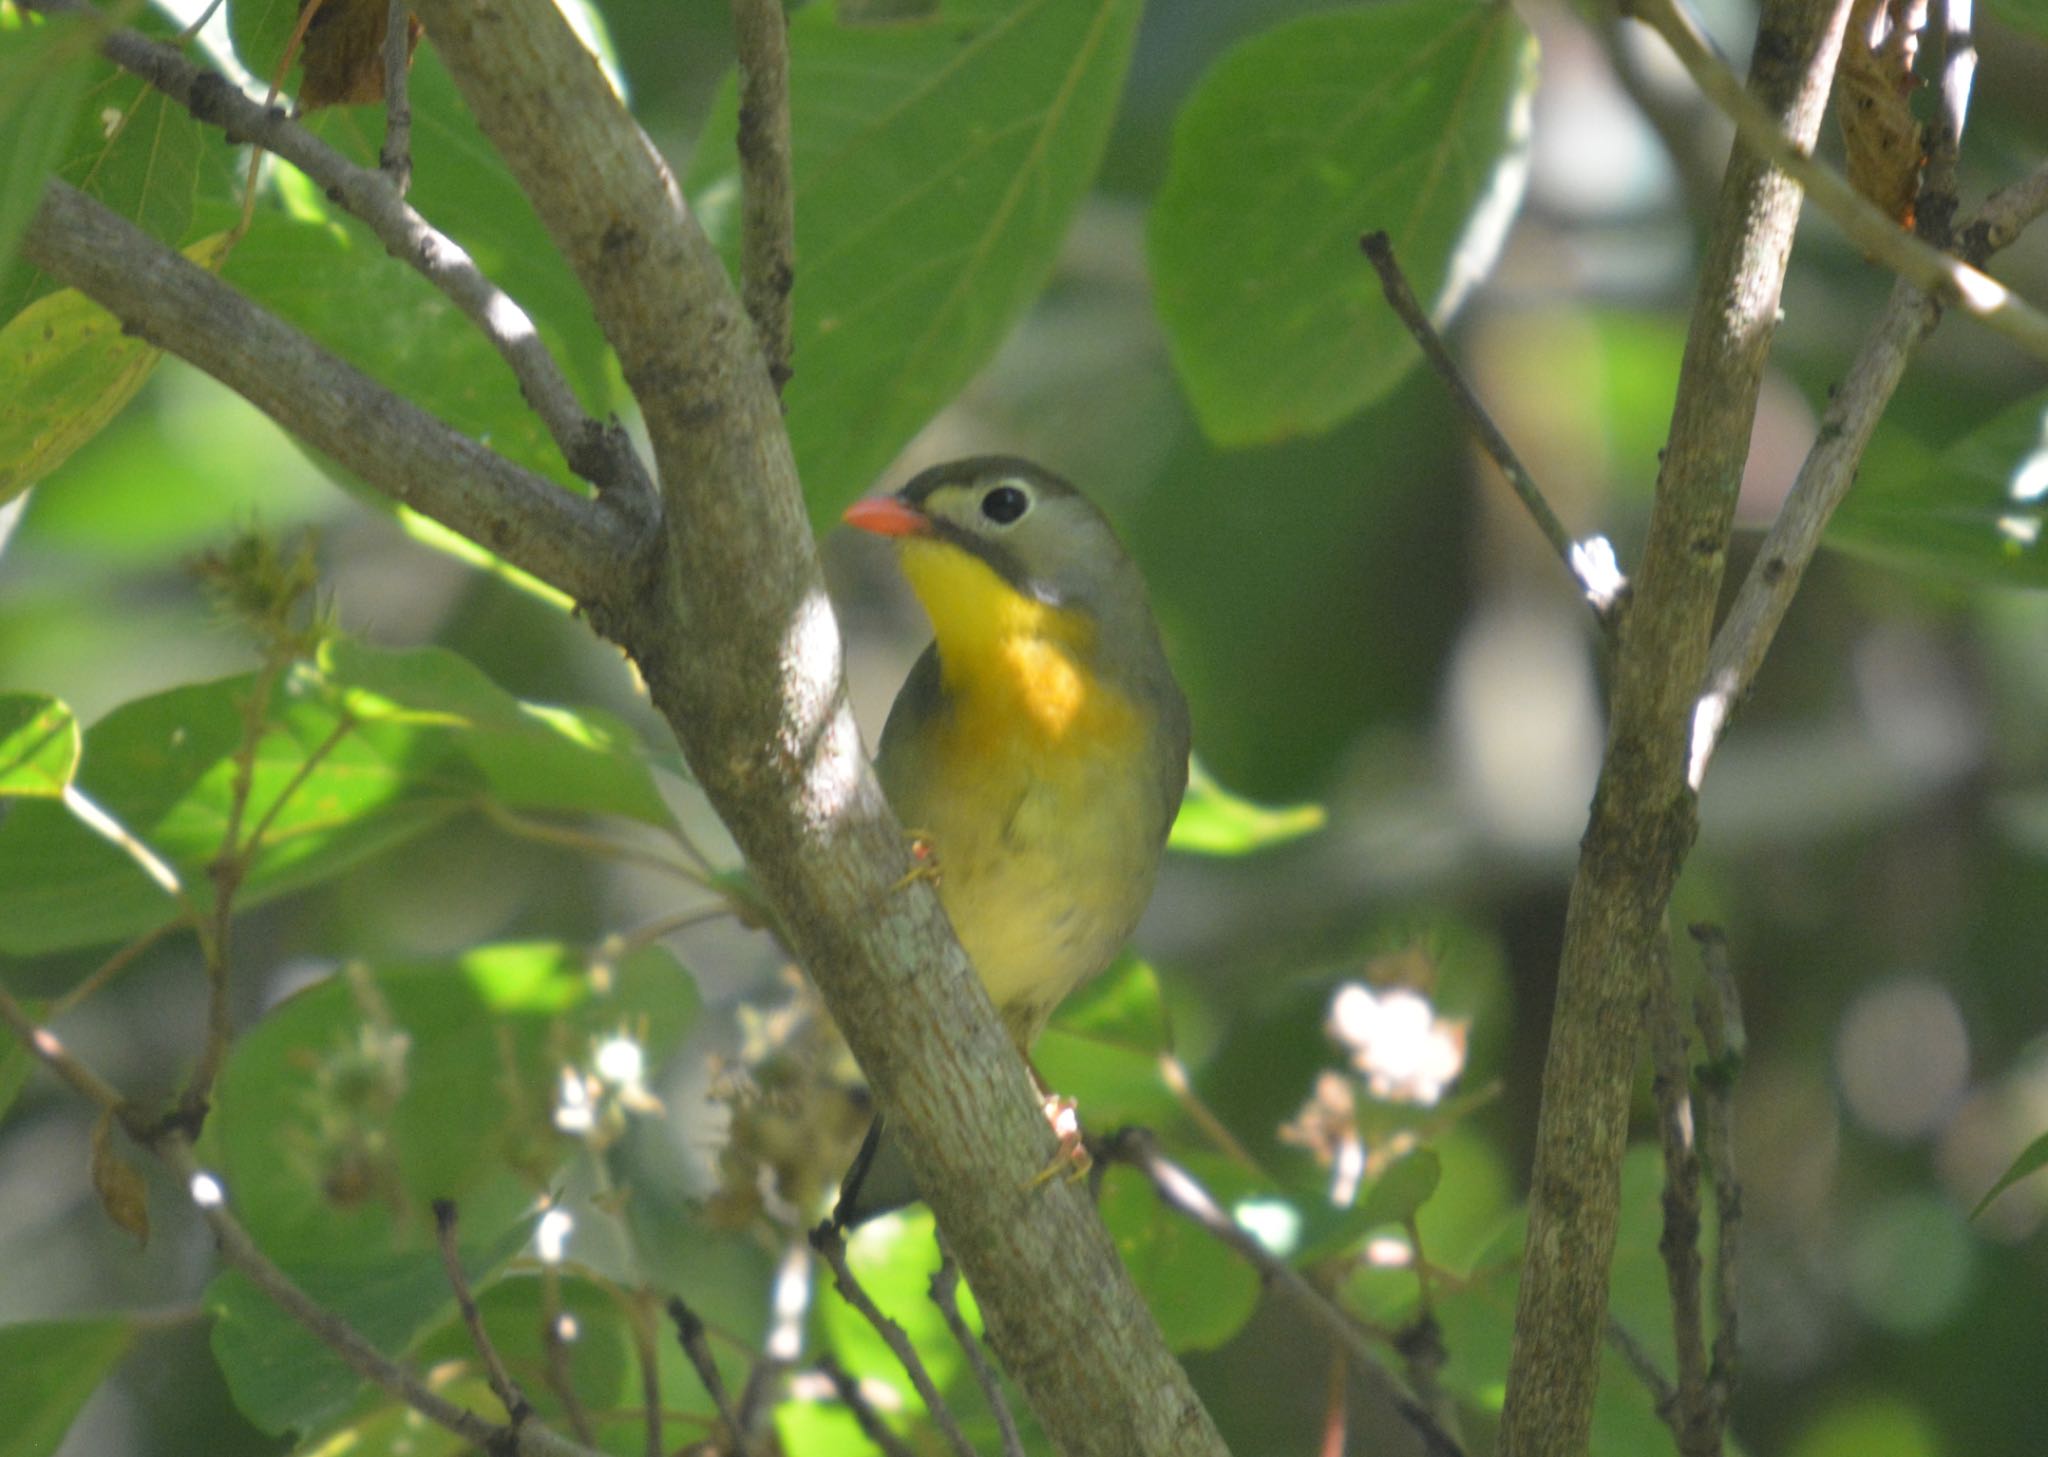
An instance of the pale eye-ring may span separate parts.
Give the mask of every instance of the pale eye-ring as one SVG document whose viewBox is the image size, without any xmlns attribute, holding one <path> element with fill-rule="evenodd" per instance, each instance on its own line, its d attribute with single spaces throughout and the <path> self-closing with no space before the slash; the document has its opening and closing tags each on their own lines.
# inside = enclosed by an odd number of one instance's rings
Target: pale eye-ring
<svg viewBox="0 0 2048 1457">
<path fill-rule="evenodd" d="M 1026 513 L 1030 505 L 1030 496 L 1021 486 L 1004 482 L 987 491 L 981 499 L 981 512 L 986 519 L 999 526 L 1012 524 Z"/>
</svg>

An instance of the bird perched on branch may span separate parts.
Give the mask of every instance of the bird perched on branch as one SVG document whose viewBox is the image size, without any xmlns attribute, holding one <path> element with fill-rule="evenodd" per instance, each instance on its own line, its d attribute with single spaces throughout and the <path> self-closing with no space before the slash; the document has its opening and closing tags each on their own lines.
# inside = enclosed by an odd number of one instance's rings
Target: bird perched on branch
<svg viewBox="0 0 2048 1457">
<path fill-rule="evenodd" d="M 1065 480 L 1022 459 L 987 455 L 933 467 L 892 495 L 864 498 L 845 513 L 847 523 L 898 542 L 901 568 L 933 624 L 935 640 L 913 667 L 889 714 L 875 761 L 882 786 L 899 818 L 933 855 L 940 901 L 1015 1044 L 1025 1055 L 1060 1001 L 1112 961 L 1148 902 L 1166 840 L 1187 783 L 1190 731 L 1186 703 L 1168 664 L 1140 575 L 1102 514 Z M 883 1143 L 878 1119 L 842 1187 L 835 1222 L 855 1223 L 915 1198 L 906 1167 Z"/>
</svg>

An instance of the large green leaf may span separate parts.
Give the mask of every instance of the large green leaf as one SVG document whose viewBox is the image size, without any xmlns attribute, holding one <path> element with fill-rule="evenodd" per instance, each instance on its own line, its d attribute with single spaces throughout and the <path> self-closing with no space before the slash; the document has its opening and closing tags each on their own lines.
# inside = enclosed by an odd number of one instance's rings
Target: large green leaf
<svg viewBox="0 0 2048 1457">
<path fill-rule="evenodd" d="M 1327 817 L 1322 805 L 1311 803 L 1273 808 L 1257 804 L 1225 790 L 1198 762 L 1192 762 L 1186 794 L 1168 838 L 1169 848 L 1183 852 L 1217 856 L 1243 855 L 1289 842 L 1320 829 Z"/>
<path fill-rule="evenodd" d="M 595 977 L 579 954 L 555 944 L 488 946 L 454 959 L 343 972 L 282 1003 L 237 1042 L 221 1079 L 202 1150 L 259 1246 L 394 1353 L 448 1310 L 449 1292 L 436 1256 L 432 1200 L 455 1199 L 477 1276 L 500 1266 L 525 1240 L 537 1190 L 551 1187 L 574 1147 L 552 1121 L 565 1067 L 588 1071 L 600 1043 L 628 1035 L 650 1069 L 674 1050 L 695 1017 L 694 983 L 664 950 L 642 950 Z M 339 1416 L 360 1384 L 237 1275 L 217 1279 L 208 1300 L 222 1314 L 214 1344 L 241 1408 L 266 1429 L 309 1428 Z"/>
<path fill-rule="evenodd" d="M 46 1321 L 0 1326 L 0 1441 L 0 1457 L 47 1457 L 54 1453 L 81 1407 L 126 1350 L 133 1332 L 126 1321 L 111 1319 Z"/>
<path fill-rule="evenodd" d="M 814 4 L 793 17 L 790 34 L 796 225 L 794 375 L 786 393 L 790 430 L 815 522 L 826 524 L 985 363 L 1042 284 L 1101 155 L 1130 55 L 1140 0 L 946 0 L 926 15 L 889 24 L 840 23 L 837 6 Z M 737 251 L 736 87 L 728 84 L 706 127 L 689 175 L 689 193 L 730 259 Z"/>
<path fill-rule="evenodd" d="M 325 879 L 485 799 L 518 809 L 614 814 L 662 825 L 669 820 L 632 734 L 607 715 L 520 702 L 452 653 L 434 647 L 389 653 L 336 639 L 312 662 L 285 672 L 271 695 L 242 832 L 263 826 L 262 845 L 237 901 L 245 907 Z M 205 868 L 222 847 L 244 729 L 242 705 L 257 680 L 244 676 L 169 691 L 116 709 L 87 732 L 78 784 L 90 799 L 177 873 L 191 902 L 204 907 L 213 893 Z M 0 827 L 0 948 L 22 954 L 109 942 L 138 933 L 176 913 L 176 903 L 131 857 L 55 801 L 19 803 Z"/>
<path fill-rule="evenodd" d="M 1176 1350 L 1213 1349 L 1237 1333 L 1257 1305 L 1261 1283 L 1257 1273 L 1245 1259 L 1185 1216 L 1162 1205 L 1147 1178 L 1132 1169 L 1112 1169 L 1102 1185 L 1101 1212 L 1122 1256 L 1170 1346 Z"/>
<path fill-rule="evenodd" d="M 1033 1064 L 1048 1089 L 1075 1100 L 1086 1128 L 1101 1131 L 1123 1124 L 1163 1125 L 1179 1117 L 1179 1102 L 1162 1075 L 1161 1058 L 1172 1051 L 1171 1029 L 1156 973 L 1147 963 L 1127 955 L 1065 1004 L 1032 1049 Z"/>
<path fill-rule="evenodd" d="M 1171 167 L 1151 215 L 1149 254 L 1157 301 L 1177 367 L 1207 434 L 1222 444 L 1246 444 L 1326 429 L 1385 392 L 1418 357 L 1356 245 L 1361 233 L 1384 229 L 1420 298 L 1439 315 L 1489 266 L 1518 197 L 1535 53 L 1532 38 L 1508 6 L 1476 0 L 1401 0 L 1305 17 L 1242 43 L 1209 72 L 1176 125 Z"/>
<path fill-rule="evenodd" d="M 1829 543 L 1913 570 L 2006 586 L 2048 587 L 2048 559 L 2039 543 L 2048 515 L 2048 394 L 2037 394 L 2012 406 L 1949 445 L 1930 462 L 1918 463 L 1910 452 L 1873 453 L 1870 467 L 1843 502 L 1830 527 Z"/>
</svg>

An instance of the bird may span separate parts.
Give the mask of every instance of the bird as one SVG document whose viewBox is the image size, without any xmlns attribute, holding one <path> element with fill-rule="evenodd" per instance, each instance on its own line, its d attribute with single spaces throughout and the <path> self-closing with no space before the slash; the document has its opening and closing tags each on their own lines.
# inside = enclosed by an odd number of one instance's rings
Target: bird
<svg viewBox="0 0 2048 1457">
<path fill-rule="evenodd" d="M 932 624 L 934 639 L 910 670 L 885 722 L 874 763 L 885 795 L 919 851 L 929 853 L 939 900 L 1015 1046 L 1025 1056 L 1061 1001 L 1114 960 L 1146 907 L 1187 782 L 1191 733 L 1189 709 L 1170 665 L 1140 572 L 1101 511 L 1063 477 L 1018 456 L 984 455 L 933 466 L 893 493 L 862 498 L 843 513 L 848 525 L 896 541 L 900 568 Z M 915 1187 L 876 1119 L 843 1184 L 832 1222 L 843 1228 L 915 1199 Z"/>
</svg>

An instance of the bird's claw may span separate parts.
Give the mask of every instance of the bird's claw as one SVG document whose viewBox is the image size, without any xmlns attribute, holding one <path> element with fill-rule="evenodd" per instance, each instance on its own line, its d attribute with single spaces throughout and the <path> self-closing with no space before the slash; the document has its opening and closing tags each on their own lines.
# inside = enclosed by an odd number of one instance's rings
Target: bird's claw
<svg viewBox="0 0 2048 1457">
<path fill-rule="evenodd" d="M 891 887 L 891 895 L 899 893 L 915 883 L 924 881 L 936 886 L 941 879 L 941 869 L 932 840 L 924 831 L 912 830 L 908 832 L 909 847 L 914 866 Z"/>
<path fill-rule="evenodd" d="M 1045 1097 L 1043 1107 L 1046 1118 L 1059 1141 L 1059 1147 L 1053 1158 L 1029 1181 L 1028 1188 L 1036 1188 L 1060 1176 L 1070 1184 L 1087 1176 L 1093 1167 L 1093 1161 L 1084 1140 L 1074 1100 L 1064 1095 L 1053 1094 Z"/>
</svg>

